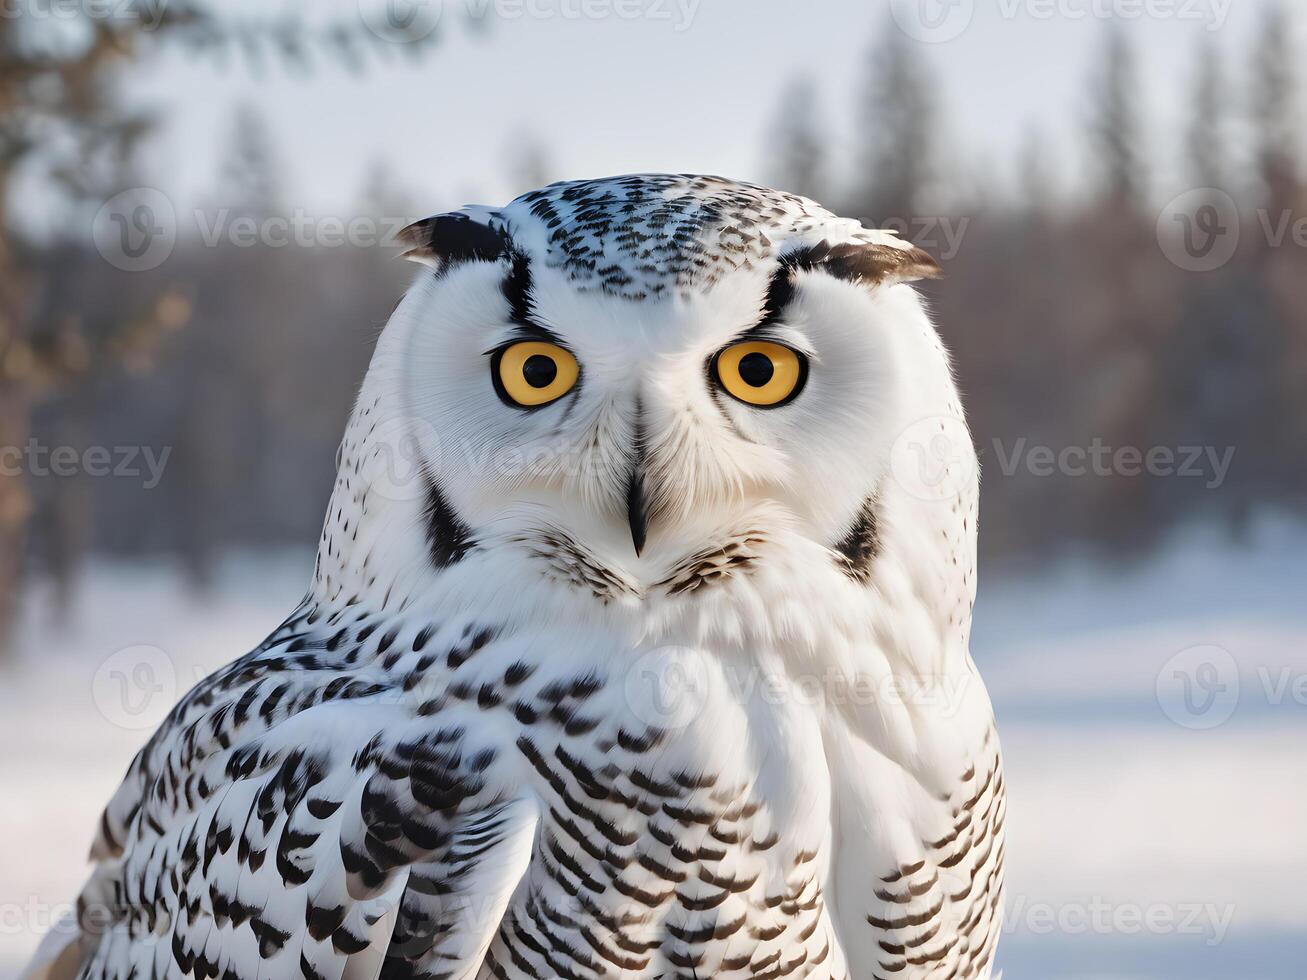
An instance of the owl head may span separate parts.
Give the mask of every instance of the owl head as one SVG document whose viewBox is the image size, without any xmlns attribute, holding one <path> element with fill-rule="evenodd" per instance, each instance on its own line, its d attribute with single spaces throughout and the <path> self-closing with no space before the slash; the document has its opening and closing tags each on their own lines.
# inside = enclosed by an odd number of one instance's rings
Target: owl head
<svg viewBox="0 0 1307 980">
<path fill-rule="evenodd" d="M 409 257 L 425 267 L 393 314 L 381 337 L 343 448 L 341 474 L 322 546 L 340 552 L 362 541 L 439 566 L 453 564 L 489 542 L 544 540 L 565 543 L 635 576 L 701 548 L 717 528 L 776 523 L 852 562 L 886 500 L 892 444 L 911 422 L 960 414 L 944 351 L 910 282 L 939 272 L 932 258 L 888 233 L 867 230 L 800 197 L 713 176 L 638 175 L 554 184 L 497 209 L 471 208 L 422 220 L 404 232 Z"/>
</svg>

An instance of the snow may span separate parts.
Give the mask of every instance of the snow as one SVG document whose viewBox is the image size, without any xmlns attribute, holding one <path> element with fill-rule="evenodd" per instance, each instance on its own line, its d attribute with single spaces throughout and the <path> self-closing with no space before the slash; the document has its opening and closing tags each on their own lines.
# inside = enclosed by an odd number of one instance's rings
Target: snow
<svg viewBox="0 0 1307 980">
<path fill-rule="evenodd" d="M 1307 552 L 1307 529 L 1275 523 L 1258 526 L 1241 546 L 1202 530 L 1181 535 L 1147 561 L 1123 571 L 1080 561 L 1027 575 L 983 576 L 973 645 L 999 713 L 1009 781 L 1009 910 L 1000 955 L 1008 977 L 1047 980 L 1289 980 L 1307 959 L 1307 851 L 1302 835 L 1307 799 L 1303 752 L 1307 713 L 1307 613 L 1301 555 Z M 17 663 L 6 667 L 0 696 L 0 928 L 0 978 L 15 975 L 47 926 L 76 895 L 99 812 L 135 751 L 177 696 L 205 673 L 256 644 L 294 606 L 308 580 L 309 555 L 232 558 L 211 595 L 191 596 L 170 566 L 97 563 L 88 569 L 72 614 L 55 626 L 50 591 L 37 583 L 26 596 Z M 1179 685 L 1197 647 L 1229 701 L 1209 714 L 1193 714 Z"/>
</svg>

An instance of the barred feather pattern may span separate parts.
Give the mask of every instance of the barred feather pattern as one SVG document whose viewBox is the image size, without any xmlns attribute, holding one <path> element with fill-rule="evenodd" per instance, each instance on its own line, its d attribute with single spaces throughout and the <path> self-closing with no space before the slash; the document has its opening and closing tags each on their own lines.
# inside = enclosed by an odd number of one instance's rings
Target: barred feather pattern
<svg viewBox="0 0 1307 980">
<path fill-rule="evenodd" d="M 186 698 L 139 757 L 107 812 L 96 851 L 112 884 L 111 924 L 82 973 L 86 978 L 143 975 L 338 977 L 369 945 L 370 930 L 398 904 L 386 976 L 464 977 L 485 954 L 484 974 L 505 977 L 637 975 L 840 976 L 819 880 L 824 841 L 782 843 L 749 785 L 711 772 L 685 770 L 668 759 L 665 732 L 648 727 L 633 730 L 604 716 L 606 679 L 509 660 L 510 642 L 491 625 L 385 624 L 357 612 L 329 615 L 306 605 L 257 651 L 202 684 Z M 512 769 L 530 769 L 539 798 L 516 796 Z M 510 907 L 509 897 L 534 852 L 525 888 Z M 506 870 L 503 851 L 521 852 Z"/>
<path fill-rule="evenodd" d="M 344 606 L 331 613 L 307 603 L 256 651 L 197 686 L 139 756 L 105 815 L 95 855 L 103 862 L 82 903 L 83 921 L 109 920 L 81 974 L 85 979 L 145 976 L 339 978 L 378 941 L 387 977 L 840 977 L 849 975 L 826 901 L 832 844 L 829 828 L 798 838 L 776 823 L 756 780 L 695 766 L 676 736 L 654 726 L 635 727 L 609 676 L 515 658 L 513 637 L 491 623 L 393 623 Z M 877 900 L 864 919 L 879 938 L 875 977 L 980 977 L 992 950 L 1001 882 L 1003 794 L 997 755 L 989 744 L 948 801 L 952 829 L 922 845 L 922 858 L 895 868 L 865 869 Z M 90 909 L 97 886 L 106 889 L 106 909 Z M 391 933 L 374 940 L 377 923 L 389 923 Z"/>
</svg>

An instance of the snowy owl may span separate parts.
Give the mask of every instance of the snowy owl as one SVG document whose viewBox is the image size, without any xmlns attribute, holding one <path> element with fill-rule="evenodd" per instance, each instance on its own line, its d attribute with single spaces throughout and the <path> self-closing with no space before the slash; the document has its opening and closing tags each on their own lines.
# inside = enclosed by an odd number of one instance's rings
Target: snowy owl
<svg viewBox="0 0 1307 980">
<path fill-rule="evenodd" d="M 497 208 L 472 208 L 423 220 L 404 233 L 410 256 L 425 266 L 384 327 L 345 435 L 311 585 L 303 602 L 257 649 L 197 684 L 138 755 L 103 815 L 77 923 L 51 932 L 28 972 L 32 977 L 371 980 L 382 978 L 989 978 L 1001 920 L 1004 784 L 991 704 L 968 651 L 975 582 L 976 466 L 946 353 L 910 281 L 939 272 L 923 251 L 792 195 L 712 176 L 638 175 L 555 184 Z M 913 459 L 937 467 L 932 481 L 902 471 Z"/>
</svg>

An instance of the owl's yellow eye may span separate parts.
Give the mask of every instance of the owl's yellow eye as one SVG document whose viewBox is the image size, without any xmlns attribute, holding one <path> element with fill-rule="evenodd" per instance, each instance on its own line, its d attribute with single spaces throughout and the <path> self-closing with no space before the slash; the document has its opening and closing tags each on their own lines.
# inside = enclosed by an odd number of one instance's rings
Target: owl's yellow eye
<svg viewBox="0 0 1307 980">
<path fill-rule="evenodd" d="M 759 340 L 738 343 L 724 349 L 713 360 L 713 371 L 718 381 L 728 394 L 744 403 L 761 408 L 777 407 L 788 402 L 798 395 L 806 381 L 807 363 L 803 356 L 790 348 L 775 342 Z"/>
<path fill-rule="evenodd" d="M 497 351 L 492 361 L 492 376 L 497 392 L 506 403 L 517 407 L 532 408 L 544 406 L 562 397 L 575 386 L 579 375 L 578 363 L 572 354 L 558 345 L 541 341 L 521 341 Z"/>
</svg>

